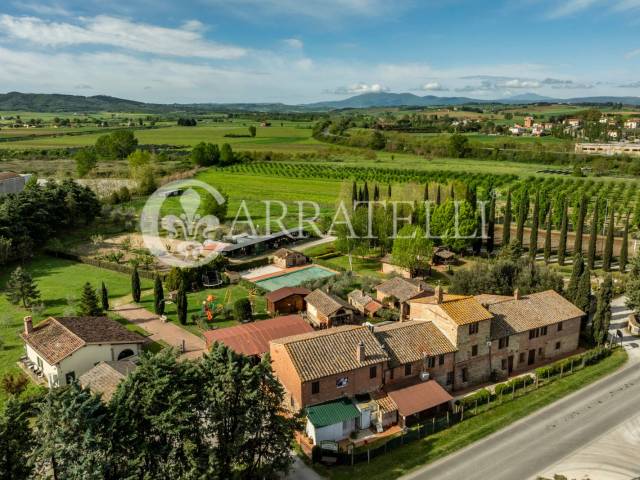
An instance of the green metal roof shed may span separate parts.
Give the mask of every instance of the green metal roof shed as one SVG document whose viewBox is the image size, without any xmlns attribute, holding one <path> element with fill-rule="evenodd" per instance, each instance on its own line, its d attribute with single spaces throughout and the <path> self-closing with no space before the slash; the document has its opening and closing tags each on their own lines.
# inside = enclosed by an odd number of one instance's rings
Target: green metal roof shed
<svg viewBox="0 0 640 480">
<path fill-rule="evenodd" d="M 358 417 L 360 413 L 350 399 L 346 398 L 318 405 L 307 407 L 306 412 L 308 419 L 314 427 L 319 428 L 340 423 L 344 421 Z"/>
</svg>

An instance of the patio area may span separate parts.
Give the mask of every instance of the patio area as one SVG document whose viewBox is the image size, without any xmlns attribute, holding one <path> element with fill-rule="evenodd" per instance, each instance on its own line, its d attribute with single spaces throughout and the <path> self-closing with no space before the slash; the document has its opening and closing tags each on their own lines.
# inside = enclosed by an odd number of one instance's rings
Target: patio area
<svg viewBox="0 0 640 480">
<path fill-rule="evenodd" d="M 38 366 L 30 360 L 29 360 L 27 356 L 22 356 L 17 363 L 19 368 L 29 377 L 31 381 L 41 386 L 48 386 L 47 380 Z"/>
</svg>

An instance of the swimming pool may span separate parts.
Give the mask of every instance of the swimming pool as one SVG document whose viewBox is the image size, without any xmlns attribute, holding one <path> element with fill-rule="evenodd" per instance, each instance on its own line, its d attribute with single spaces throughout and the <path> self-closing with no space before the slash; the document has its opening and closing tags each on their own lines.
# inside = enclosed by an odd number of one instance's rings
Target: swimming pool
<svg viewBox="0 0 640 480">
<path fill-rule="evenodd" d="M 298 286 L 305 282 L 336 275 L 336 273 L 325 268 L 313 265 L 307 268 L 269 278 L 255 282 L 256 285 L 268 291 L 273 291 L 285 287 L 291 287 Z"/>
</svg>

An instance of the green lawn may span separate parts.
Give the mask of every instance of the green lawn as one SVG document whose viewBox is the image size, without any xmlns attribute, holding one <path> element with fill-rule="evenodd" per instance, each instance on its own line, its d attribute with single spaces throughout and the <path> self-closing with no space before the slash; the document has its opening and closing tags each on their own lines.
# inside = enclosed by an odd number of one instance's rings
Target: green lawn
<svg viewBox="0 0 640 480">
<path fill-rule="evenodd" d="M 218 303 L 223 302 L 227 296 L 227 291 L 231 291 L 226 306 L 232 308 L 235 301 L 242 298 L 248 298 L 249 294 L 246 288 L 240 285 L 232 285 L 227 287 L 215 289 L 207 289 L 197 292 L 192 292 L 187 295 L 188 303 L 188 321 L 187 325 L 181 325 L 177 319 L 177 313 L 175 304 L 167 304 L 165 314 L 169 320 L 197 335 L 201 335 L 201 328 L 191 320 L 191 316 L 195 314 L 200 317 L 202 309 L 202 302 L 205 301 L 208 295 L 214 295 Z M 266 306 L 266 301 L 264 297 L 260 295 L 254 296 L 254 317 L 258 319 L 263 319 L 267 317 Z M 222 328 L 236 325 L 240 323 L 235 320 L 217 320 L 214 316 L 214 320 L 211 324 L 212 327 Z M 148 295 L 141 298 L 140 305 L 153 312 L 154 304 L 153 295 Z"/>
<path fill-rule="evenodd" d="M 609 357 L 597 364 L 586 368 L 501 405 L 463 421 L 450 428 L 416 441 L 372 460 L 369 464 L 363 463 L 350 467 L 325 468 L 321 466 L 317 467 L 319 472 L 332 479 L 356 480 L 354 479 L 380 480 L 400 477 L 414 469 L 443 457 L 476 441 L 591 383 L 616 370 L 628 359 L 625 350 L 618 349 Z"/>
<path fill-rule="evenodd" d="M 351 265 L 347 255 L 342 255 L 337 257 L 325 259 L 322 263 L 330 268 L 334 268 L 337 270 L 352 271 L 359 275 L 380 278 L 384 278 L 385 276 L 381 271 L 381 264 L 380 259 L 352 257 Z"/>
<path fill-rule="evenodd" d="M 128 275 L 62 259 L 45 256 L 41 256 L 28 263 L 25 268 L 32 274 L 39 288 L 44 306 L 43 311 L 33 315 L 35 324 L 48 316 L 62 315 L 66 312 L 71 313 L 73 302 L 79 298 L 82 286 L 87 280 L 98 289 L 101 281 L 105 282 L 109 291 L 109 297 L 113 299 L 130 294 L 130 279 Z M 0 340 L 3 344 L 0 348 L 0 376 L 9 371 L 17 370 L 15 363 L 23 353 L 23 344 L 19 336 L 23 326 L 23 317 L 29 314 L 28 310 L 13 305 L 7 300 L 3 290 L 8 276 L 15 267 L 3 268 L 0 274 Z M 142 279 L 143 288 L 151 288 L 151 282 Z M 2 401 L 2 395 L 0 391 L 0 404 Z"/>
</svg>

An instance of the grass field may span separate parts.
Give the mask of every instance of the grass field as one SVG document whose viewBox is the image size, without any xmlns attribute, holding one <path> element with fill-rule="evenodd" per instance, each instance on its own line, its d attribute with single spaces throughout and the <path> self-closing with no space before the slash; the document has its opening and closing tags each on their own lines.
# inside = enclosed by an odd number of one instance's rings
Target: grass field
<svg viewBox="0 0 640 480">
<path fill-rule="evenodd" d="M 89 282 L 97 288 L 103 280 L 108 288 L 110 298 L 115 299 L 130 294 L 130 277 L 124 274 L 62 259 L 44 256 L 35 259 L 27 264 L 25 268 L 31 273 L 39 289 L 44 306 L 43 311 L 34 315 L 34 324 L 49 316 L 63 315 L 80 296 L 81 289 L 85 282 Z M 15 363 L 23 353 L 23 344 L 18 335 L 23 329 L 23 317 L 31 313 L 27 310 L 11 304 L 5 296 L 4 287 L 13 268 L 4 268 L 0 276 L 0 353 L 0 376 L 7 372 L 17 370 Z M 143 289 L 151 287 L 151 282 L 143 279 L 142 284 Z M 2 393 L 0 393 L 0 404 L 2 400 Z"/>
<path fill-rule="evenodd" d="M 370 464 L 362 463 L 353 467 L 317 468 L 323 475 L 331 479 L 340 480 L 384 480 L 399 477 L 418 467 L 432 462 L 487 436 L 500 429 L 603 377 L 619 368 L 628 359 L 625 350 L 619 349 L 597 364 L 579 371 L 571 375 L 557 380 L 550 384 L 459 423 L 452 427 L 409 444 L 372 460 Z"/>
</svg>

